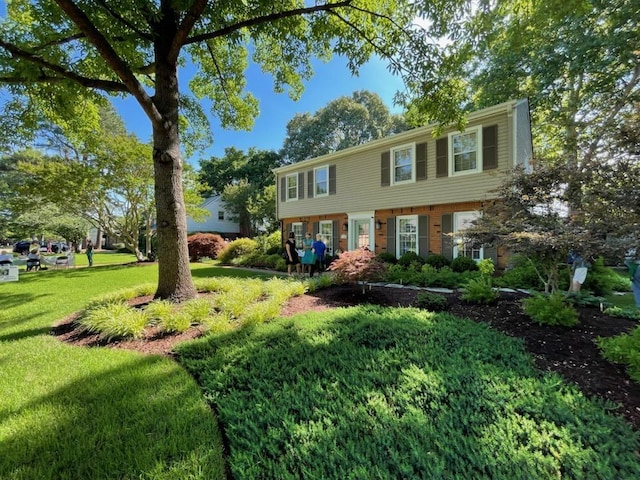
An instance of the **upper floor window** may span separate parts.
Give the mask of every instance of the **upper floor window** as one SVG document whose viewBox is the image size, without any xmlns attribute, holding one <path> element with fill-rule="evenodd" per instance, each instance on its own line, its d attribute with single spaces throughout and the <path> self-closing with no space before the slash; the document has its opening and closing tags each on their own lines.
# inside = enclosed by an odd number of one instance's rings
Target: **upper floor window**
<svg viewBox="0 0 640 480">
<path fill-rule="evenodd" d="M 474 173 L 482 171 L 482 144 L 481 131 L 480 127 L 468 130 L 463 133 L 451 133 L 449 136 L 450 145 L 449 154 L 449 167 L 451 176 L 459 174 Z"/>
<path fill-rule="evenodd" d="M 415 146 L 412 144 L 393 148 L 391 151 L 392 183 L 395 184 L 415 181 Z"/>
<path fill-rule="evenodd" d="M 218 211 L 218 220 L 224 220 L 224 211 Z"/>
<path fill-rule="evenodd" d="M 297 200 L 298 196 L 298 175 L 296 174 L 286 175 L 286 201 L 293 200 Z"/>
<path fill-rule="evenodd" d="M 314 197 L 318 197 L 325 196 L 329 194 L 329 170 L 327 165 L 323 167 L 319 167 L 314 169 Z"/>
</svg>

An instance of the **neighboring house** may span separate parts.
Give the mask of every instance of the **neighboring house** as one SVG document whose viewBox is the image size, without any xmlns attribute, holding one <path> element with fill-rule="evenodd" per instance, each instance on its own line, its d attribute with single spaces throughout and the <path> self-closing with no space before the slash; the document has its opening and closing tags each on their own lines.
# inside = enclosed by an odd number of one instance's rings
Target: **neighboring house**
<svg viewBox="0 0 640 480">
<path fill-rule="evenodd" d="M 306 231 L 323 234 L 332 253 L 366 247 L 377 253 L 390 252 L 399 257 L 406 252 L 413 251 L 424 257 L 431 253 L 443 255 L 451 259 L 463 255 L 476 259 L 491 258 L 502 268 L 507 258 L 494 249 L 465 241 L 463 231 L 468 222 L 477 217 L 484 201 L 496 198 L 495 190 L 513 167 L 520 165 L 529 170 L 533 154 L 528 101 L 518 99 L 468 114 L 466 129 L 462 132 L 447 127 L 436 139 L 433 135 L 435 125 L 418 128 L 334 153 L 275 169 L 277 192 L 276 208 L 284 239 L 293 230 L 299 245 Z"/>
<path fill-rule="evenodd" d="M 231 240 L 238 238 L 240 235 L 239 223 L 230 220 L 230 214 L 225 208 L 220 196 L 214 195 L 206 199 L 200 207 L 209 211 L 210 216 L 201 222 L 195 222 L 192 218 L 187 217 L 187 230 L 189 234 L 198 233 L 216 233 Z"/>
</svg>

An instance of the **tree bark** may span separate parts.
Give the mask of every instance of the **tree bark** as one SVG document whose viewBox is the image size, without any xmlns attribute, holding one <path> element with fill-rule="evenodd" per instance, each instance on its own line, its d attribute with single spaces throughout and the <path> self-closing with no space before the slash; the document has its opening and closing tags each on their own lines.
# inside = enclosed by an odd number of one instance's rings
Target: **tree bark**
<svg viewBox="0 0 640 480">
<path fill-rule="evenodd" d="M 182 182 L 182 173 L 183 165 L 180 150 L 178 123 L 179 115 L 178 110 L 179 96 L 177 64 L 169 59 L 168 54 L 175 31 L 176 18 L 169 13 L 162 18 L 155 39 L 156 75 L 156 89 L 153 101 L 163 120 L 153 122 L 153 150 L 158 247 L 158 259 L 159 271 L 158 286 L 155 297 L 180 302 L 196 297 L 196 292 L 191 277 L 187 241 L 186 214 Z"/>
</svg>

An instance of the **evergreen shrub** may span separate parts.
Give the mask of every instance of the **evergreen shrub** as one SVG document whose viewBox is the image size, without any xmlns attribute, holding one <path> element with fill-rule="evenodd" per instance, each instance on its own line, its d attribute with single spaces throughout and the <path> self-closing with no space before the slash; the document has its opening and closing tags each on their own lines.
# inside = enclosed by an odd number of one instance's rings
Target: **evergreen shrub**
<svg viewBox="0 0 640 480">
<path fill-rule="evenodd" d="M 578 313 L 574 307 L 565 303 L 565 296 L 561 293 L 557 293 L 550 295 L 537 294 L 522 301 L 525 314 L 529 316 L 537 323 L 547 325 L 558 325 L 570 327 L 578 324 Z"/>
<path fill-rule="evenodd" d="M 431 292 L 419 292 L 416 297 L 416 303 L 418 307 L 424 309 L 436 312 L 446 310 L 447 298 L 443 295 Z"/>
<path fill-rule="evenodd" d="M 451 265 L 451 260 L 444 256 L 439 254 L 430 254 L 425 258 L 425 263 L 439 270 L 443 267 L 447 266 L 447 267 Z"/>
<path fill-rule="evenodd" d="M 418 266 L 418 270 L 425 263 L 425 259 L 417 254 L 417 252 L 409 251 L 402 254 L 396 263 L 406 268 Z"/>
<path fill-rule="evenodd" d="M 601 337 L 597 339 L 597 343 L 602 352 L 604 358 L 613 362 L 627 365 L 627 370 L 631 378 L 637 382 L 640 382 L 640 327 L 637 327 L 629 333 L 607 338 Z"/>
<path fill-rule="evenodd" d="M 451 265 L 451 269 L 455 272 L 461 273 L 467 271 L 477 271 L 478 267 L 477 263 L 471 257 L 460 256 L 452 260 Z"/>
</svg>

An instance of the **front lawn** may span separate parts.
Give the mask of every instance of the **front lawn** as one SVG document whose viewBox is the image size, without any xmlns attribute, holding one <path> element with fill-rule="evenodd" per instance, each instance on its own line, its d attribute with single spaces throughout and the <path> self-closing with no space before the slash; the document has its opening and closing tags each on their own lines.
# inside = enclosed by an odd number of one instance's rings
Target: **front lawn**
<svg viewBox="0 0 640 480">
<path fill-rule="evenodd" d="M 103 348 L 89 349 L 63 345 L 50 335 L 51 325 L 85 306 L 90 299 L 109 291 L 156 281 L 157 265 L 134 266 L 114 266 L 38 272 L 21 275 L 19 282 L 0 284 L 0 443 L 0 479 L 8 479 L 164 479 L 224 479 L 221 435 L 214 417 L 193 380 L 178 364 L 166 358 Z"/>
</svg>

